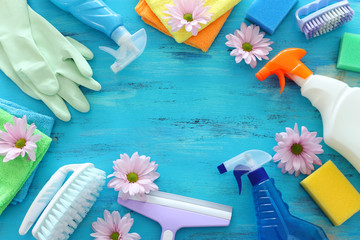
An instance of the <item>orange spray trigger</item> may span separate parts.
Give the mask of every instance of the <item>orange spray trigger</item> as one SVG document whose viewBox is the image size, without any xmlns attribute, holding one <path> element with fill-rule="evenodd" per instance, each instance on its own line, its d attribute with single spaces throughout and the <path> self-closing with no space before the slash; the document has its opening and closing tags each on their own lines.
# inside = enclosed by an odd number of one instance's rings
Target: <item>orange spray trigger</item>
<svg viewBox="0 0 360 240">
<path fill-rule="evenodd" d="M 281 90 L 280 91 L 280 95 L 283 91 L 285 86 L 285 76 L 284 71 L 283 73 L 280 69 L 279 71 L 275 71 L 275 73 L 278 77 L 279 78 L 279 82 Z"/>
<path fill-rule="evenodd" d="M 298 48 L 290 48 L 283 50 L 279 53 L 273 58 L 257 73 L 254 75 L 261 81 L 262 81 L 272 74 L 276 74 L 279 79 L 281 90 L 280 92 L 281 94 L 285 86 L 285 74 L 289 73 L 289 74 L 297 76 L 303 79 L 307 78 L 313 74 L 300 60 L 306 54 L 305 50 Z"/>
</svg>

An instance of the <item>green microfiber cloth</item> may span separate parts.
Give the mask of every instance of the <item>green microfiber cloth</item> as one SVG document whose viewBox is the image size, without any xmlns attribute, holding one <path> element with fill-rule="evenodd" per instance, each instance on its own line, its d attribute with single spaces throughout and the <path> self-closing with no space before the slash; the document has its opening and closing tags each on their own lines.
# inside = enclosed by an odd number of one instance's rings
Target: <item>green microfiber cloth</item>
<svg viewBox="0 0 360 240">
<path fill-rule="evenodd" d="M 36 158 L 35 162 L 31 161 L 27 161 L 27 154 L 24 158 L 20 156 L 17 158 L 8 162 L 3 162 L 4 156 L 0 156 L 0 215 L 9 204 L 26 181 L 43 157 L 47 151 L 51 143 L 52 139 L 38 130 L 36 128 L 34 134 L 39 134 L 42 136 L 41 140 L 37 143 L 37 147 L 35 150 Z M 15 117 L 2 109 L 0 109 L 0 130 L 5 132 L 4 125 L 5 123 L 9 122 L 13 124 L 13 117 Z"/>
<path fill-rule="evenodd" d="M 356 72 L 360 72 L 360 35 L 357 34 L 345 33 L 344 34 L 341 41 L 340 49 L 338 58 L 337 67 L 339 69 L 347 70 Z"/>
</svg>

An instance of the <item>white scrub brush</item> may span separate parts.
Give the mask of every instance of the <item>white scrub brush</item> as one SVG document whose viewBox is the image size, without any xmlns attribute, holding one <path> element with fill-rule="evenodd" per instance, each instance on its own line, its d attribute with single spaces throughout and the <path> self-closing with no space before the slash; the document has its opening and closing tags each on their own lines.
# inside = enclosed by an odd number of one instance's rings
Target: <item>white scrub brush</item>
<svg viewBox="0 0 360 240">
<path fill-rule="evenodd" d="M 105 182 L 106 174 L 104 171 L 97 169 L 90 162 L 85 164 L 74 164 L 61 167 L 50 179 L 42 189 L 30 207 L 20 227 L 19 232 L 21 235 L 25 235 L 43 210 L 43 212 L 32 231 L 33 236 L 39 240 L 66 240 L 71 235 L 88 212 L 96 200 Z M 64 184 L 67 174 L 73 170 L 73 173 Z"/>
</svg>

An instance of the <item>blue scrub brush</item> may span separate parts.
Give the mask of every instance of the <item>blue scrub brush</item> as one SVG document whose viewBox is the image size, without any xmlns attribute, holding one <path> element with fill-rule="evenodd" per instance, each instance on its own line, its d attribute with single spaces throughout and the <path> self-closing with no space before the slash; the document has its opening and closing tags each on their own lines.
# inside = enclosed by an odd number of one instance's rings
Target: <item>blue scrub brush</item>
<svg viewBox="0 0 360 240">
<path fill-rule="evenodd" d="M 336 29 L 352 19 L 354 12 L 347 0 L 317 0 L 297 10 L 296 15 L 297 24 L 302 32 L 304 33 L 307 39 L 314 38 Z"/>
<path fill-rule="evenodd" d="M 71 235 L 88 212 L 96 200 L 105 182 L 105 172 L 96 168 L 90 163 L 84 164 L 74 164 L 61 167 L 50 179 L 42 189 L 30 207 L 20 227 L 19 231 L 20 235 L 25 235 L 34 223 L 40 214 L 42 214 L 32 230 L 33 236 L 39 240 L 66 240 Z M 69 172 L 73 173 L 64 184 L 66 177 Z"/>
</svg>

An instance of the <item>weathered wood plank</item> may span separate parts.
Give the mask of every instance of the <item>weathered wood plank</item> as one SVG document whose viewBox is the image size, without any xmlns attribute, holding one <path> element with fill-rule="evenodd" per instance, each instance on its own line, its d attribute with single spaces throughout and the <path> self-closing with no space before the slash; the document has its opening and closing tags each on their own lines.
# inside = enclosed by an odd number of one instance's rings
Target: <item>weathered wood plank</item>
<svg viewBox="0 0 360 240">
<path fill-rule="evenodd" d="M 234 206 L 233 218 L 229 228 L 209 228 L 183 229 L 178 232 L 177 239 L 257 239 L 256 221 L 249 182 L 245 179 L 243 193 L 239 197 L 236 184 L 231 173 L 221 176 L 217 173 L 216 165 L 243 151 L 254 148 L 261 149 L 273 154 L 274 136 L 288 126 L 292 127 L 295 122 L 317 132 L 322 136 L 322 126 L 320 114 L 311 105 L 309 101 L 300 95 L 299 87 L 288 81 L 284 93 L 280 95 L 277 79 L 273 77 L 263 82 L 257 81 L 253 74 L 265 64 L 261 62 L 255 70 L 243 64 L 236 65 L 225 44 L 225 35 L 239 27 L 251 2 L 244 0 L 236 7 L 208 53 L 203 53 L 186 45 L 180 45 L 142 22 L 133 9 L 137 1 L 105 0 L 113 9 L 123 14 L 127 28 L 133 32 L 144 26 L 148 34 L 148 45 L 142 57 L 116 76 L 108 69 L 114 59 L 98 49 L 98 45 L 115 46 L 106 36 L 86 26 L 71 16 L 58 9 L 46 0 L 30 0 L 29 4 L 62 32 L 82 42 L 94 52 L 95 58 L 90 63 L 94 71 L 94 76 L 103 86 L 102 92 L 85 91 L 92 108 L 88 114 L 82 114 L 71 109 L 73 119 L 69 124 L 57 120 L 52 136 L 54 142 L 40 166 L 27 198 L 21 205 L 9 207 L 0 217 L 0 239 L 30 239 L 30 234 L 21 238 L 17 232 L 23 217 L 35 196 L 54 171 L 65 164 L 91 162 L 110 174 L 113 161 L 123 152 L 131 154 L 135 151 L 151 156 L 159 165 L 160 178 L 157 182 L 161 190 Z M 343 27 L 320 38 L 308 42 L 298 29 L 293 16 L 295 8 L 271 38 L 274 42 L 270 58 L 286 47 L 300 47 L 309 51 L 303 61 L 316 73 L 337 77 L 353 86 L 360 85 L 360 74 L 336 70 L 335 66 L 340 38 L 344 32 L 360 33 L 359 14 L 355 16 L 354 20 Z M 322 226 L 330 239 L 359 240 L 358 226 L 360 214 L 356 215 L 340 227 L 334 227 L 298 183 L 305 177 L 283 176 L 274 163 L 269 163 L 265 168 L 275 180 L 277 186 L 294 215 Z M 129 211 L 116 203 L 116 194 L 113 190 L 105 189 L 89 214 L 70 239 L 91 239 L 91 223 L 103 214 L 104 209 L 117 210 L 124 214 Z M 41 103 L 26 96 L 0 72 L 0 97 L 21 104 L 37 111 L 51 115 L 50 111 Z M 360 176 L 341 156 L 325 145 L 325 152 L 320 158 L 324 161 L 331 159 L 354 185 L 360 191 Z M 132 230 L 137 232 L 145 239 L 159 239 L 161 230 L 158 224 L 136 213 L 132 213 L 135 223 Z M 354 10 L 360 14 L 360 1 L 351 1 Z M 296 8 L 310 1 L 300 0 Z"/>
</svg>

